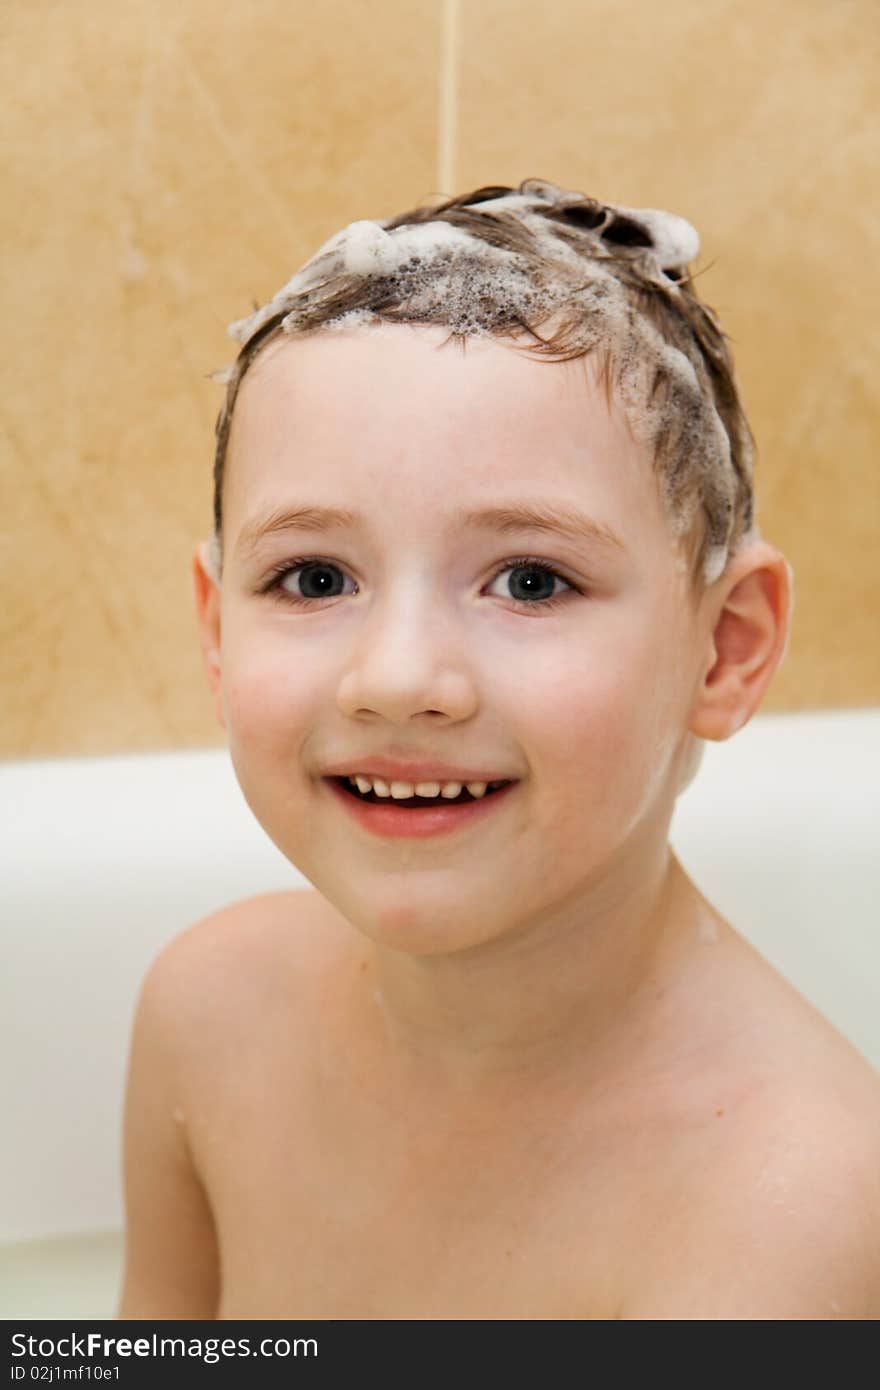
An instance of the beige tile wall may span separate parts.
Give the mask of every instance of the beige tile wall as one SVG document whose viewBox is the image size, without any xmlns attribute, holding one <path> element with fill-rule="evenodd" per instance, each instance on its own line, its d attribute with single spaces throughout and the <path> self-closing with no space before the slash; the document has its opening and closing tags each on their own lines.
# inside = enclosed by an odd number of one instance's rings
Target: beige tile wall
<svg viewBox="0 0 880 1390">
<path fill-rule="evenodd" d="M 0 220 L 3 313 L 0 484 L 2 702 L 0 757 L 30 757 L 219 744 L 200 663 L 190 589 L 190 550 L 210 524 L 213 424 L 222 393 L 206 374 L 235 355 L 224 325 L 264 299 L 334 230 L 357 216 L 383 216 L 436 194 L 539 175 L 624 203 L 669 207 L 690 217 L 703 231 L 703 293 L 721 312 L 737 348 L 743 387 L 759 442 L 759 513 L 765 535 L 786 550 L 796 570 L 797 606 L 792 644 L 766 708 L 867 705 L 880 701 L 876 392 L 877 178 L 878 11 L 872 1 L 672 0 L 666 7 L 612 0 L 385 0 L 373 7 L 351 0 L 258 0 L 222 7 L 205 0 L 66 0 L 66 4 L 6 0 L 0 55 L 6 126 Z"/>
</svg>

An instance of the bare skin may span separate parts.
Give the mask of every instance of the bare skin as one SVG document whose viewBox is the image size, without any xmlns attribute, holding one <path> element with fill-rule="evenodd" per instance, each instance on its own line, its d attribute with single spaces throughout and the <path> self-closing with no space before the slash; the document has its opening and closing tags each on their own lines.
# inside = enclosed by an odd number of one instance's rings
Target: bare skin
<svg viewBox="0 0 880 1390">
<path fill-rule="evenodd" d="M 449 353 L 439 332 L 393 326 L 274 343 L 248 372 L 236 403 L 225 492 L 223 576 L 199 546 L 192 571 L 205 665 L 240 785 L 260 824 L 315 890 L 249 899 L 191 927 L 162 953 L 146 980 L 135 1030 L 126 1122 L 128 1253 L 121 1316 L 153 1318 L 868 1318 L 880 1314 L 880 1086 L 867 1064 L 713 911 L 668 851 L 668 827 L 697 739 L 729 739 L 757 710 L 788 641 L 791 572 L 778 550 L 753 536 L 695 601 L 671 535 L 648 452 L 581 362 L 537 365 L 492 339 Z M 416 840 L 376 836 L 352 822 L 326 784 L 326 773 L 374 754 L 455 764 L 519 783 L 470 833 Z M 513 594 L 508 578 L 523 555 L 556 571 L 554 605 Z M 588 517 L 576 534 L 521 519 L 538 501 Z M 329 597 L 301 585 L 309 557 L 334 584 Z"/>
<path fill-rule="evenodd" d="M 121 1318 L 862 1319 L 880 1314 L 880 1103 L 872 1068 L 710 907 L 671 856 L 675 937 L 602 1053 L 486 1076 L 419 1064 L 388 1035 L 370 949 L 318 893 L 274 894 L 236 904 L 189 929 L 161 954 L 146 983 L 137 1027 L 126 1135 L 130 1237 Z"/>
</svg>

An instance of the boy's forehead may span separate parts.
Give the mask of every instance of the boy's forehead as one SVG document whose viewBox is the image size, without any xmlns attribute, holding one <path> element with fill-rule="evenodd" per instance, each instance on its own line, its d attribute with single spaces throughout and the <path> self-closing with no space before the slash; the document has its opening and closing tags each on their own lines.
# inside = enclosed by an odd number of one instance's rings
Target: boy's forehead
<svg viewBox="0 0 880 1390">
<path fill-rule="evenodd" d="M 275 340 L 258 356 L 243 380 L 232 420 L 228 509 L 244 522 L 258 503 L 285 502 L 312 482 L 354 493 L 393 474 L 403 484 L 410 477 L 427 501 L 463 487 L 475 493 L 504 489 L 551 495 L 615 513 L 618 524 L 633 521 L 632 510 L 655 512 L 660 497 L 649 451 L 633 437 L 625 416 L 600 382 L 598 364 L 588 356 L 561 362 L 540 361 L 517 350 L 515 343 L 488 336 L 453 342 L 445 325 L 380 325 L 339 332 L 325 331 Z"/>
<path fill-rule="evenodd" d="M 355 417 L 366 429 L 373 425 L 384 431 L 420 426 L 424 435 L 437 438 L 463 424 L 469 431 L 486 430 L 501 436 L 554 438 L 576 430 L 582 441 L 599 436 L 628 448 L 634 444 L 625 414 L 599 381 L 599 360 L 592 354 L 561 362 L 542 361 L 518 348 L 527 338 L 481 336 L 453 342 L 443 325 L 384 324 L 340 331 L 324 329 L 308 334 L 279 337 L 258 355 L 242 382 L 233 416 L 231 438 L 284 423 L 300 438 L 319 426 L 342 433 Z M 432 415 L 422 413 L 425 405 L 438 407 Z"/>
</svg>

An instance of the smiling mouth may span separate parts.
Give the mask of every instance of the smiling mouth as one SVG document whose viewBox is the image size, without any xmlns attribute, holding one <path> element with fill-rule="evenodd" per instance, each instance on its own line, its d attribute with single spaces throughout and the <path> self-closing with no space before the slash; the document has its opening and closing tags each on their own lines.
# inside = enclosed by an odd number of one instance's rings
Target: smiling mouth
<svg viewBox="0 0 880 1390">
<path fill-rule="evenodd" d="M 464 786 L 457 797 L 449 798 L 440 796 L 432 797 L 415 796 L 407 798 L 396 798 L 389 796 L 379 796 L 372 789 L 364 794 L 344 776 L 336 776 L 327 779 L 334 782 L 355 799 L 367 803 L 406 808 L 423 809 L 440 806 L 450 806 L 477 801 L 484 801 L 505 787 L 511 785 L 508 780 L 489 786 L 482 797 L 474 797 Z"/>
</svg>

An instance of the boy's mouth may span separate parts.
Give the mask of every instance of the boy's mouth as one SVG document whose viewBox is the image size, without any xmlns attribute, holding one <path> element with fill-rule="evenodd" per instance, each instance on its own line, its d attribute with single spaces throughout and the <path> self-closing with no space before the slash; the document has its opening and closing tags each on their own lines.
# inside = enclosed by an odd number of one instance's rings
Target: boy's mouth
<svg viewBox="0 0 880 1390">
<path fill-rule="evenodd" d="M 487 783 L 483 795 L 473 795 L 465 784 L 455 796 L 429 796 L 395 797 L 377 795 L 371 788 L 364 793 L 345 776 L 332 775 L 324 778 L 333 795 L 355 823 L 369 834 L 392 839 L 419 839 L 475 831 L 478 825 L 498 814 L 518 785 L 517 781 L 506 781 L 491 788 Z M 446 784 L 446 790 L 452 791 L 451 784 Z"/>
<path fill-rule="evenodd" d="M 405 798 L 379 795 L 371 789 L 363 793 L 354 782 L 345 776 L 334 776 L 326 779 L 337 784 L 342 790 L 361 802 L 386 806 L 416 809 L 425 809 L 438 806 L 445 807 L 487 799 L 504 787 L 512 785 L 511 781 L 500 781 L 488 784 L 482 796 L 474 796 L 464 785 L 455 797 L 413 795 Z"/>
</svg>

